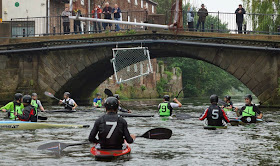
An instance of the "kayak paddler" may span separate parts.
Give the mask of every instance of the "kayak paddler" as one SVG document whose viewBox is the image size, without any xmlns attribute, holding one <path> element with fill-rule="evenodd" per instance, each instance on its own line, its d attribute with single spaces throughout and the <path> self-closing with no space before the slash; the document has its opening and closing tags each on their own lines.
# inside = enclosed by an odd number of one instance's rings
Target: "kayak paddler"
<svg viewBox="0 0 280 166">
<path fill-rule="evenodd" d="M 9 103 L 4 106 L 0 108 L 3 112 L 8 112 L 8 115 L 9 119 L 14 120 L 16 120 L 16 115 L 15 117 L 14 112 L 17 112 L 18 115 L 21 115 L 22 113 L 22 109 L 24 109 L 24 105 L 22 103 L 22 99 L 23 95 L 20 93 L 16 93 L 14 97 L 14 101 L 9 102 Z"/>
<path fill-rule="evenodd" d="M 158 106 L 159 111 L 159 115 L 162 117 L 167 117 L 172 115 L 172 112 L 174 108 L 182 107 L 182 104 L 175 98 L 172 100 L 176 103 L 170 102 L 169 103 L 170 99 L 170 96 L 168 95 L 164 95 L 163 98 L 163 103 L 160 103 Z"/>
<path fill-rule="evenodd" d="M 71 98 L 70 99 L 70 94 L 69 92 L 65 92 L 64 95 L 64 99 L 59 101 L 59 104 L 64 104 L 64 108 L 67 110 L 75 110 L 77 107 L 78 106 L 75 101 Z"/>
<path fill-rule="evenodd" d="M 89 136 L 89 140 L 90 142 L 98 144 L 95 148 L 108 149 L 122 149 L 124 143 L 124 139 L 127 143 L 133 143 L 135 138 L 135 135 L 130 135 L 127 124 L 126 120 L 121 117 L 117 115 L 119 104 L 118 100 L 114 97 L 108 97 L 105 102 L 104 105 L 106 109 L 106 114 L 96 120 L 93 128 Z M 97 133 L 98 135 L 98 139 L 96 139 Z"/>
<path fill-rule="evenodd" d="M 256 105 L 252 103 L 252 95 L 248 94 L 244 97 L 245 102 L 245 106 L 242 107 L 240 111 L 239 112 L 237 107 L 235 110 L 238 116 L 242 116 L 241 121 L 247 123 L 256 123 L 256 119 L 262 119 L 263 115 L 263 114 Z"/>
<path fill-rule="evenodd" d="M 96 98 L 94 98 L 93 102 L 93 106 L 96 108 L 101 108 L 103 104 L 102 97 L 101 99 L 101 95 L 102 94 L 98 93 L 96 94 Z"/>
<path fill-rule="evenodd" d="M 224 99 L 225 104 L 222 106 L 220 107 L 224 109 L 223 110 L 227 113 L 233 111 L 233 103 L 231 101 L 231 96 L 225 96 Z"/>
<path fill-rule="evenodd" d="M 17 112 L 13 113 L 16 115 L 14 116 L 17 116 L 20 121 L 26 121 L 37 122 L 36 110 L 35 110 L 34 106 L 31 105 L 31 103 L 32 97 L 29 95 L 25 95 L 24 97 L 23 95 L 22 102 L 24 106 L 24 109 L 22 111 L 22 115 L 17 114 Z"/>
<path fill-rule="evenodd" d="M 126 113 L 131 113 L 131 111 L 121 107 L 120 104 L 121 106 L 120 96 L 117 94 L 115 94 L 114 97 L 118 99 L 119 103 L 119 106 L 118 111 Z"/>
<path fill-rule="evenodd" d="M 206 109 L 199 119 L 199 120 L 203 121 L 201 120 L 207 119 L 206 124 L 209 126 L 224 126 L 224 124 L 223 122 L 229 123 L 230 122 L 224 110 L 222 109 L 217 105 L 218 101 L 218 96 L 214 94 L 210 96 L 210 101 L 211 105 Z"/>
<path fill-rule="evenodd" d="M 32 96 L 31 105 L 34 106 L 36 112 L 36 116 L 38 116 L 38 109 L 42 110 L 40 111 L 45 111 L 43 106 L 42 105 L 40 100 L 38 100 L 38 96 L 37 93 L 32 93 L 31 98 Z"/>
</svg>

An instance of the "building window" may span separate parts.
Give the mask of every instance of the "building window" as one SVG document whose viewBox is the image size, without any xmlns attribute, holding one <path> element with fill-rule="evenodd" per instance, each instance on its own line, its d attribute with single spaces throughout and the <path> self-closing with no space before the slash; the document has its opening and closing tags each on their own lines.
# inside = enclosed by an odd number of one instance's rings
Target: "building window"
<svg viewBox="0 0 280 166">
<path fill-rule="evenodd" d="M 148 10 L 148 2 L 146 2 L 146 7 Z"/>
<path fill-rule="evenodd" d="M 135 0 L 135 4 L 137 7 L 138 3 L 138 0 Z"/>
<path fill-rule="evenodd" d="M 81 0 L 81 5 L 84 5 L 84 0 Z"/>
<path fill-rule="evenodd" d="M 132 1 L 128 0 L 128 3 L 132 3 L 130 2 Z"/>
<path fill-rule="evenodd" d="M 141 8 L 143 8 L 144 4 L 143 0 L 141 0 Z"/>
<path fill-rule="evenodd" d="M 152 13 L 154 13 L 154 5 L 152 5 Z"/>
</svg>

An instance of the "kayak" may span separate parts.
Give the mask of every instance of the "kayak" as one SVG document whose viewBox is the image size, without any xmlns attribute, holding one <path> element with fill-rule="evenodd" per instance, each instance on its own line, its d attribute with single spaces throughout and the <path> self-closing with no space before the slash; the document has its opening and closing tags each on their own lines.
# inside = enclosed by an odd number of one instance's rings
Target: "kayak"
<svg viewBox="0 0 280 166">
<path fill-rule="evenodd" d="M 240 118 L 232 118 L 234 119 L 230 119 L 230 122 L 232 126 L 236 126 L 240 124 L 241 125 L 250 124 L 252 123 L 248 123 L 242 122 Z M 256 123 L 260 123 L 264 121 L 261 119 L 256 119 Z"/>
<path fill-rule="evenodd" d="M 55 128 L 86 128 L 91 127 L 88 125 L 81 125 L 63 124 L 58 124 L 44 123 L 34 122 L 16 121 L 0 121 L 0 130 L 33 130 L 38 129 Z"/>
<path fill-rule="evenodd" d="M 142 115 L 138 114 L 124 113 L 119 113 L 118 115 L 122 117 L 154 117 L 154 115 Z"/>
<path fill-rule="evenodd" d="M 204 129 L 212 130 L 221 129 L 227 129 L 227 126 L 204 126 Z"/>
<path fill-rule="evenodd" d="M 125 142 L 126 148 L 121 150 L 117 150 L 103 149 L 104 150 L 100 149 L 97 149 L 96 146 L 92 147 L 90 151 L 93 156 L 95 156 L 96 159 L 113 159 L 118 157 L 123 156 L 130 154 L 131 150 L 130 146 L 126 143 Z"/>
</svg>

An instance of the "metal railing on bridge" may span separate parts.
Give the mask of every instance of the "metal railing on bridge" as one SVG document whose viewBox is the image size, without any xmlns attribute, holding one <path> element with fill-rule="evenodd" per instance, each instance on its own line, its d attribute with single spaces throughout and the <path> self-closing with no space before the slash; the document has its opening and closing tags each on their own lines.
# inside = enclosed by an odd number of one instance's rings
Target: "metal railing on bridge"
<svg viewBox="0 0 280 166">
<path fill-rule="evenodd" d="M 47 17 L 38 17 L 16 18 L 11 19 L 11 37 L 25 37 L 40 36 L 59 35 L 64 34 L 63 29 L 63 21 L 62 16 L 51 16 Z M 249 13 L 244 15 L 244 21 L 242 27 L 243 27 L 242 34 L 259 34 L 280 35 L 280 14 L 253 14 Z M 209 32 L 228 33 L 237 34 L 236 13 L 213 12 L 209 12 L 209 14 L 206 18 L 204 32 Z M 84 28 L 74 30 L 74 25 L 76 25 L 73 20 L 70 20 L 70 34 L 77 34 L 94 33 L 115 31 L 115 25 L 112 25 L 110 29 L 105 30 L 103 24 L 101 24 L 101 29 L 96 31 L 94 29 L 93 22 L 86 21 L 81 24 Z M 142 11 L 123 11 L 121 15 L 121 21 L 138 22 L 148 22 L 148 17 L 145 11 L 141 10 Z M 200 25 L 198 29 L 196 27 L 198 20 L 198 16 L 196 12 L 194 12 L 194 23 L 193 21 L 194 29 L 188 29 L 187 15 L 187 11 L 183 11 L 183 31 L 203 31 Z M 120 25 L 121 31 L 132 30 L 146 30 L 146 27 L 141 26 L 127 25 Z M 165 23 L 168 24 L 170 20 L 170 14 L 168 11 L 165 16 Z M 92 17 L 92 15 L 86 15 L 83 17 Z"/>
</svg>

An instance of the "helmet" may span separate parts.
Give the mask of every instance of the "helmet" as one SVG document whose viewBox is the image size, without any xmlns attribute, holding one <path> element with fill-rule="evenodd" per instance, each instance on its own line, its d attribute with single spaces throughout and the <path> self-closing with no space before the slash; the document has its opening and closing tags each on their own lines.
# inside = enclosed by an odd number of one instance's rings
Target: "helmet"
<svg viewBox="0 0 280 166">
<path fill-rule="evenodd" d="M 23 103 L 27 103 L 30 104 L 32 99 L 30 95 L 24 95 L 23 98 Z"/>
<path fill-rule="evenodd" d="M 244 96 L 244 99 L 250 99 L 252 102 L 252 95 L 248 94 Z"/>
<path fill-rule="evenodd" d="M 120 98 L 121 97 L 117 94 L 116 94 L 113 96 L 119 100 Z"/>
<path fill-rule="evenodd" d="M 165 101 L 169 101 L 170 100 L 170 96 L 168 95 L 164 95 L 163 98 Z"/>
<path fill-rule="evenodd" d="M 65 92 L 64 95 L 68 96 L 69 98 L 70 96 L 70 92 Z"/>
<path fill-rule="evenodd" d="M 105 102 L 104 105 L 106 109 L 111 109 L 115 110 L 118 109 L 119 105 L 119 102 L 117 98 L 115 97 L 108 97 Z"/>
<path fill-rule="evenodd" d="M 20 93 L 16 93 L 14 98 L 16 99 L 14 100 L 19 100 L 24 96 Z"/>
<path fill-rule="evenodd" d="M 224 97 L 228 100 L 231 100 L 231 96 L 226 96 Z"/>
<path fill-rule="evenodd" d="M 37 93 L 31 93 L 33 94 L 30 96 L 34 97 L 32 96 L 37 96 Z"/>
<path fill-rule="evenodd" d="M 101 96 L 101 94 L 99 93 L 97 93 L 96 96 Z"/>
<path fill-rule="evenodd" d="M 217 104 L 218 100 L 218 96 L 214 94 L 210 96 L 210 101 L 211 103 L 216 102 Z"/>
</svg>

